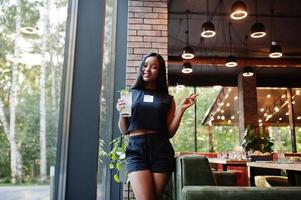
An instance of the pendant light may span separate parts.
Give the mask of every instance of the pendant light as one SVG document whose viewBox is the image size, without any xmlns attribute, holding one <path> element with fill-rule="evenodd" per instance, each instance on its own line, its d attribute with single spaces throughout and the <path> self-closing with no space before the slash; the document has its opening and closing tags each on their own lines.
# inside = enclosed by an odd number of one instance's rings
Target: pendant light
<svg viewBox="0 0 301 200">
<path fill-rule="evenodd" d="M 262 23 L 258 22 L 258 15 L 257 4 L 257 0 L 255 0 L 255 7 L 256 19 L 256 23 L 252 25 L 251 30 L 251 37 L 254 38 L 260 38 L 265 36 L 266 34 L 265 26 Z"/>
<path fill-rule="evenodd" d="M 192 73 L 193 69 L 192 71 L 192 66 L 190 62 L 184 62 L 183 66 L 182 67 L 182 73 L 189 74 L 187 73 Z"/>
<path fill-rule="evenodd" d="M 254 75 L 253 69 L 250 67 L 248 66 L 244 68 L 243 76 L 246 77 L 250 77 Z"/>
<path fill-rule="evenodd" d="M 254 73 L 252 67 L 248 66 L 247 66 L 245 67 L 244 67 L 242 76 L 243 75 L 245 77 L 250 77 L 254 75 Z M 245 52 L 247 59 L 248 57 L 248 35 L 246 35 L 245 38 Z"/>
<path fill-rule="evenodd" d="M 277 58 L 282 57 L 282 50 L 280 46 L 276 41 L 272 41 L 270 49 L 269 57 L 272 58 Z"/>
<path fill-rule="evenodd" d="M 38 35 L 38 30 L 39 32 L 38 28 L 34 27 L 28 27 L 30 26 L 26 27 L 22 27 L 20 30 L 20 32 L 26 35 L 34 35 L 32 36 L 37 35 Z"/>
<path fill-rule="evenodd" d="M 220 85 L 214 85 L 213 88 L 215 90 L 221 90 L 222 88 L 222 86 Z"/>
<path fill-rule="evenodd" d="M 232 55 L 229 55 L 226 59 L 226 64 L 224 64 L 228 67 L 236 67 L 237 65 L 236 57 Z"/>
<path fill-rule="evenodd" d="M 247 17 L 248 13 L 247 12 L 247 7 L 245 3 L 241 1 L 237 1 L 232 5 L 231 10 L 231 18 L 235 20 L 239 20 L 244 18 Z"/>
<path fill-rule="evenodd" d="M 272 7 L 271 12 L 271 41 L 272 39 L 270 50 L 269 57 L 272 58 L 277 58 L 282 57 L 282 50 L 278 42 L 275 41 L 273 37 L 274 31 L 273 17 L 274 11 Z"/>
<path fill-rule="evenodd" d="M 201 30 L 202 31 L 201 34 L 202 37 L 208 38 L 212 37 L 216 35 L 215 28 L 214 24 L 213 23 L 209 21 L 209 4 L 208 0 L 207 1 L 207 22 L 206 22 L 202 25 Z"/>
<path fill-rule="evenodd" d="M 188 21 L 188 16 L 189 12 L 187 9 L 186 13 L 187 29 L 185 33 L 186 33 L 186 47 L 183 49 L 182 56 L 183 59 L 193 59 L 195 55 L 194 54 L 193 48 L 190 46 L 189 45 L 189 36 Z"/>
<path fill-rule="evenodd" d="M 177 83 L 176 85 L 176 89 L 178 90 L 182 90 L 186 87 L 185 86 L 184 84 Z"/>
<path fill-rule="evenodd" d="M 232 55 L 232 45 L 231 30 L 231 23 L 229 23 L 229 42 L 230 50 L 230 54 L 227 58 L 226 60 L 226 64 L 224 64 L 228 67 L 236 67 L 237 65 L 236 57 Z"/>
</svg>

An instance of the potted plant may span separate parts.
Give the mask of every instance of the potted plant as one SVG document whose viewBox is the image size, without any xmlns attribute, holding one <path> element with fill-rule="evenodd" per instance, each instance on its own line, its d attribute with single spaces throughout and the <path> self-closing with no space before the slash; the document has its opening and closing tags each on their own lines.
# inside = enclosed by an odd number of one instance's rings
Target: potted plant
<svg viewBox="0 0 301 200">
<path fill-rule="evenodd" d="M 271 160 L 272 158 L 273 146 L 273 142 L 271 138 L 263 132 L 262 128 L 260 129 L 255 129 L 250 126 L 246 126 L 248 127 L 245 130 L 245 135 L 242 141 L 241 140 L 241 145 L 245 150 L 247 152 L 252 152 L 251 158 L 252 162 L 254 160 Z"/>
</svg>

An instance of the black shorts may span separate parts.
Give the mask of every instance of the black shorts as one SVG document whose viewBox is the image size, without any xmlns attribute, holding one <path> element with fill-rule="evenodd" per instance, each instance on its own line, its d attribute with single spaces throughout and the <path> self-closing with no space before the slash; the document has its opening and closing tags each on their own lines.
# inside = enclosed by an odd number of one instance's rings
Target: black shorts
<svg viewBox="0 0 301 200">
<path fill-rule="evenodd" d="M 155 173 L 166 173 L 171 172 L 175 170 L 175 165 L 174 150 L 168 138 L 159 134 L 147 134 L 149 135 L 129 136 L 129 142 L 126 148 L 126 162 L 128 174 L 129 173 L 136 171 L 146 170 L 150 170 Z"/>
</svg>

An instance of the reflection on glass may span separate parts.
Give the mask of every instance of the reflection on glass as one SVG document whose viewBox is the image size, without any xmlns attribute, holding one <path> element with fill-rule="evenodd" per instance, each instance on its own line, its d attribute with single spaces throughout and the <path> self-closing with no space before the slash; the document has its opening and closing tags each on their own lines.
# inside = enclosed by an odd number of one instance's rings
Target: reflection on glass
<svg viewBox="0 0 301 200">
<path fill-rule="evenodd" d="M 236 93 L 237 89 L 235 88 L 224 88 L 220 90 L 214 90 L 209 87 L 196 87 L 196 93 L 200 94 L 196 104 L 196 113 L 194 107 L 190 108 L 184 115 L 181 123 L 176 135 L 172 139 L 172 141 L 175 151 L 194 151 L 195 149 L 194 137 L 195 127 L 197 134 L 197 151 L 202 152 L 219 152 L 231 150 L 239 147 L 238 116 L 237 112 L 238 104 L 233 97 L 237 96 L 231 93 Z M 177 105 L 188 95 L 194 92 L 194 88 L 190 87 L 186 87 L 180 90 L 170 86 L 169 91 L 174 97 Z M 195 113 L 196 115 L 196 128 L 195 125 Z"/>
<path fill-rule="evenodd" d="M 114 25 L 114 17 L 116 13 L 116 1 L 106 1 L 105 26 L 104 44 L 103 53 L 103 63 L 102 80 L 102 84 L 100 101 L 100 109 L 101 107 L 100 116 L 100 136 L 99 157 L 98 174 L 97 199 L 101 200 L 105 200 L 110 199 L 110 179 L 108 165 L 108 159 L 106 155 L 110 148 L 110 143 L 112 139 L 112 112 L 115 107 L 113 104 L 114 78 L 115 65 L 114 60 L 115 56 L 114 41 L 115 30 Z"/>
<path fill-rule="evenodd" d="M 37 196 L 40 199 L 49 199 L 54 167 L 55 163 L 60 94 L 61 82 L 64 54 L 67 8 L 67 0 L 46 1 L 42 5 L 40 1 L 32 0 L 17 0 L 15 1 L 2 1 L 1 6 L 0 17 L 1 21 L 0 26 L 0 102 L 0 186 L 3 183 L 14 184 L 19 183 L 18 190 L 22 190 L 24 193 L 16 192 L 16 188 L 12 186 L 9 191 L 5 193 L 5 199 L 13 198 L 16 199 L 31 199 L 31 196 Z M 23 188 L 23 184 L 30 185 L 43 182 L 43 186 L 27 186 Z M 31 195 L 26 197 L 25 193 Z"/>
</svg>

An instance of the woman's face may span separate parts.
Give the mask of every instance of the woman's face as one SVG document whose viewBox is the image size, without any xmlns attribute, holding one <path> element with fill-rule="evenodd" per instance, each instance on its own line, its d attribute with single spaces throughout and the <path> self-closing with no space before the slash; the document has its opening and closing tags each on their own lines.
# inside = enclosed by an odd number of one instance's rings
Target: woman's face
<svg viewBox="0 0 301 200">
<path fill-rule="evenodd" d="M 143 66 L 142 69 L 142 73 L 143 79 L 146 83 L 147 82 L 155 81 L 159 73 L 159 69 L 160 67 L 158 59 L 155 57 L 148 57 L 145 61 Z"/>
</svg>

